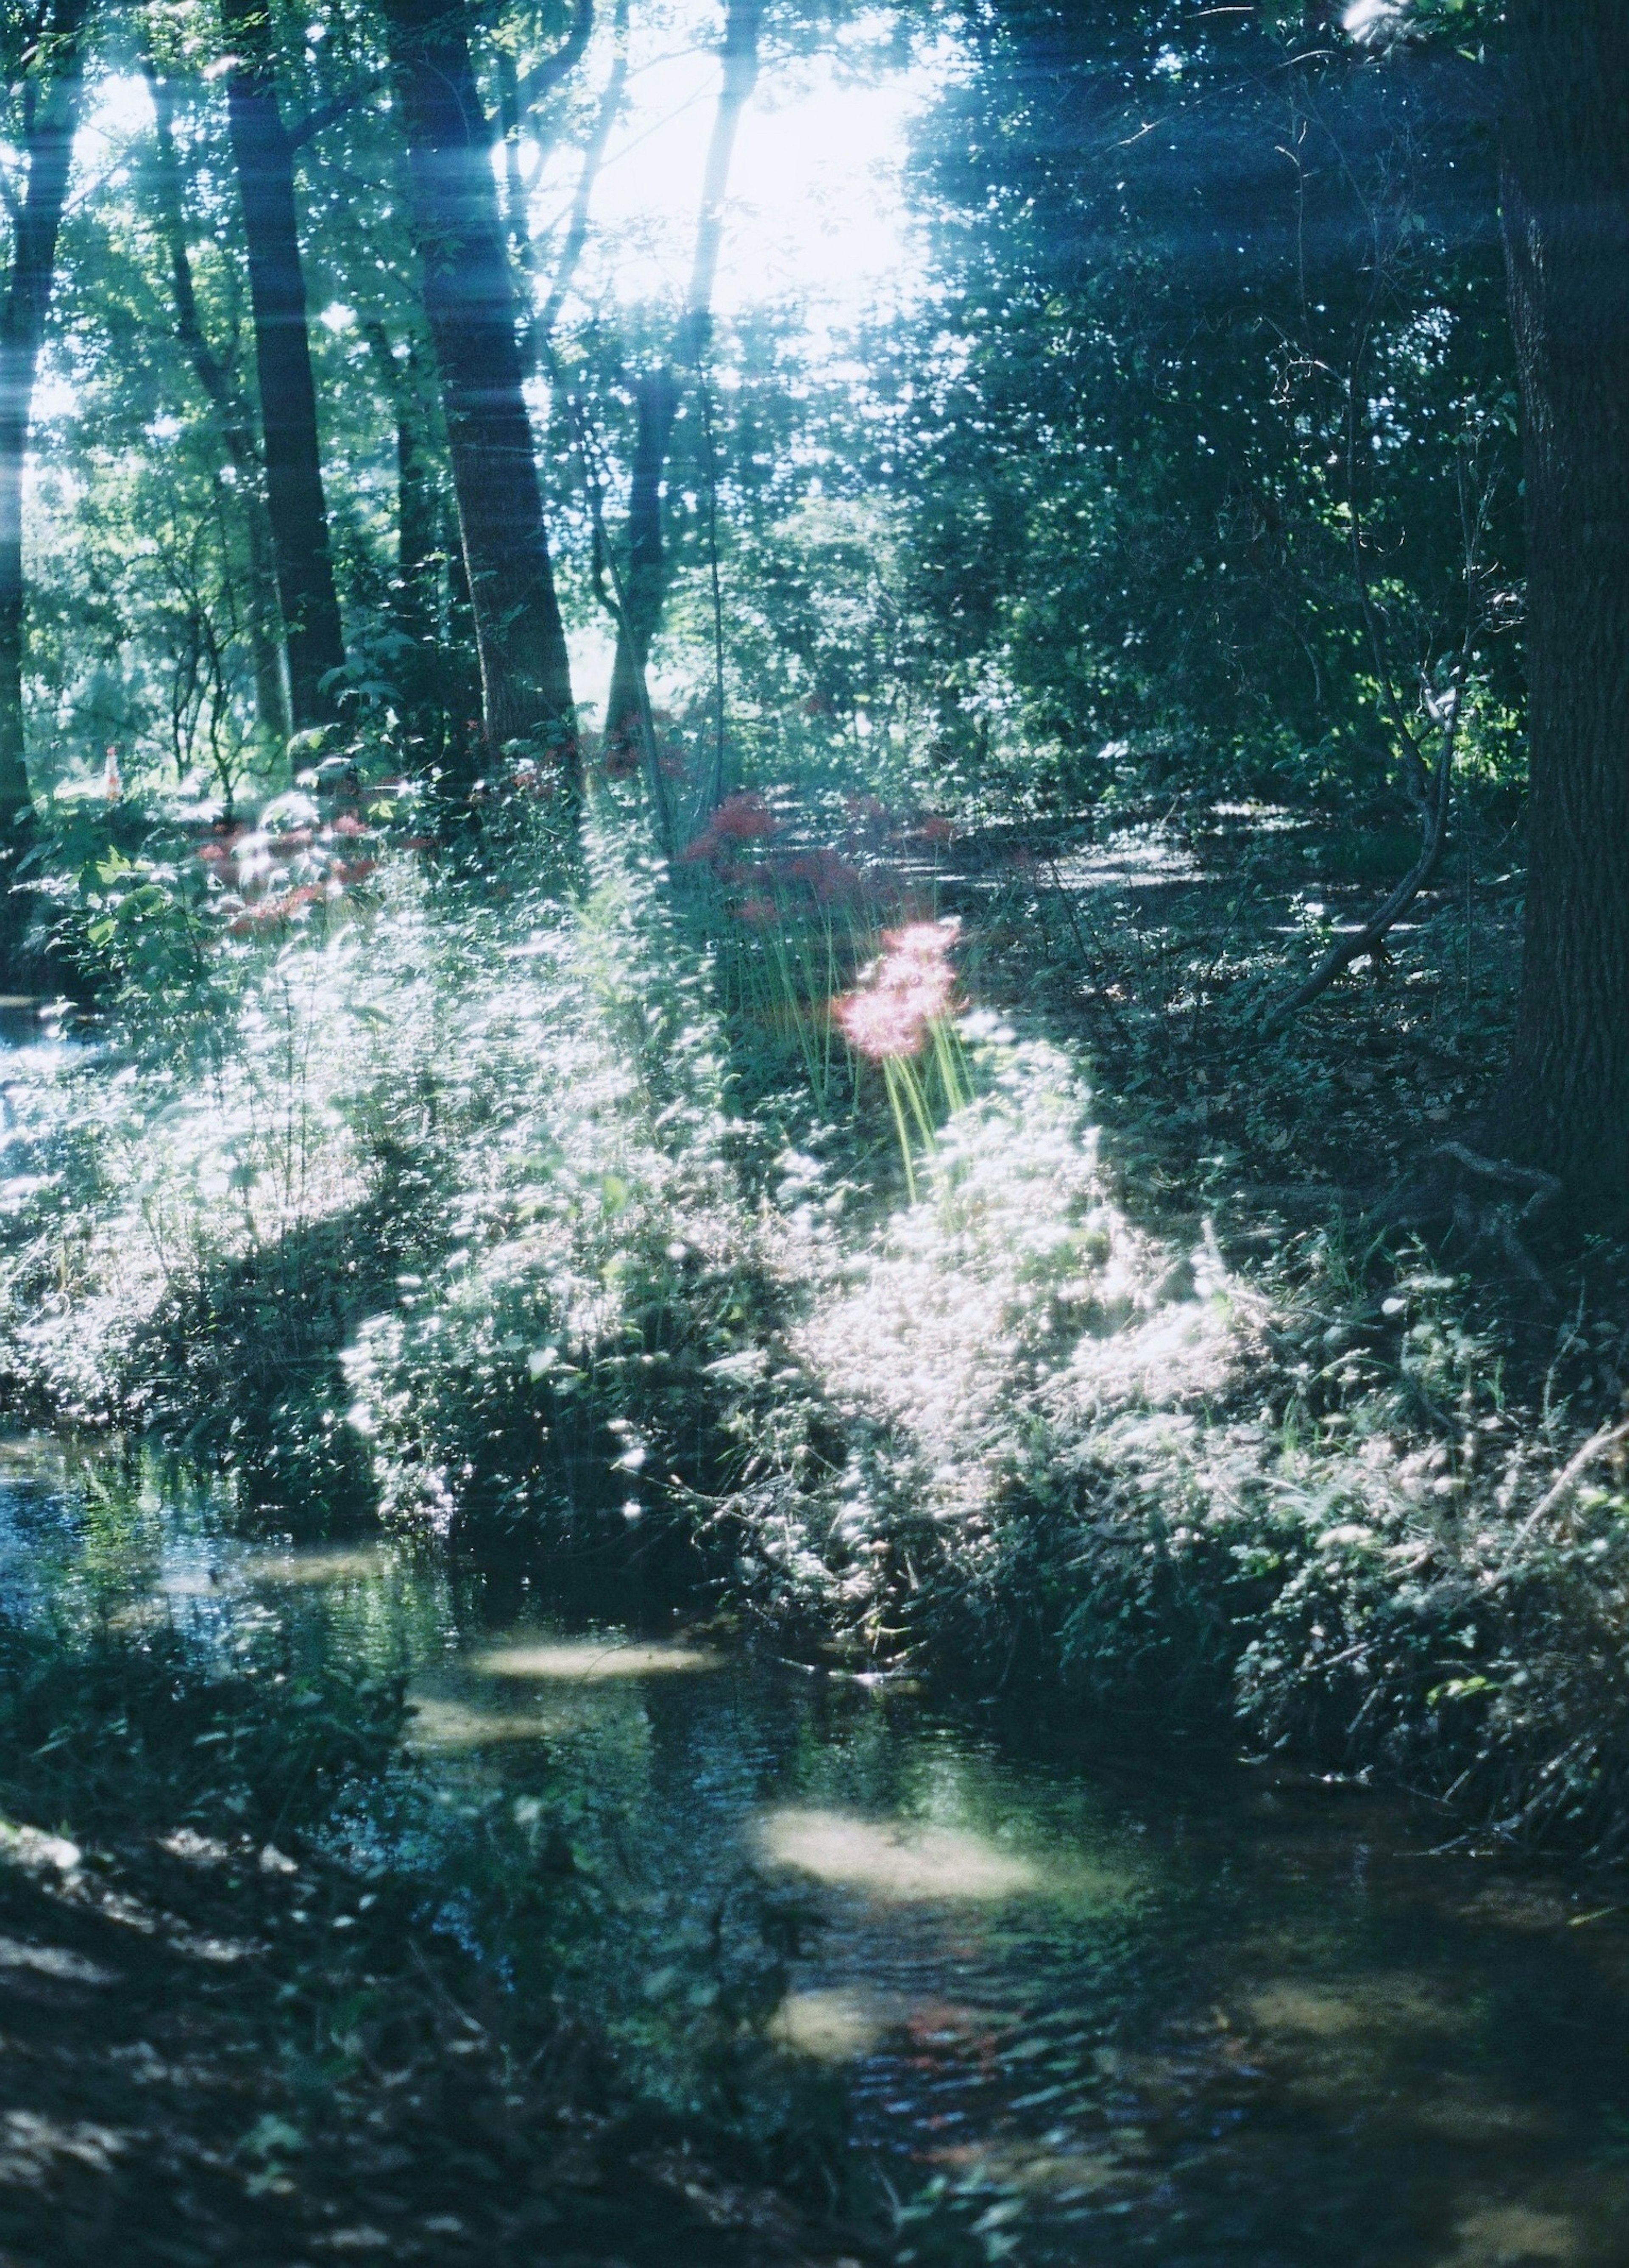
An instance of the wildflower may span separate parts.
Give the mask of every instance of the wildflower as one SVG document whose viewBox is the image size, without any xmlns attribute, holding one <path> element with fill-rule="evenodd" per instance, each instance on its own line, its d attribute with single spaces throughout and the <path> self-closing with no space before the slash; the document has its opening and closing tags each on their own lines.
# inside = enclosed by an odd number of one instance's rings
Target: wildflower
<svg viewBox="0 0 1629 2268">
<path fill-rule="evenodd" d="M 947 844 L 955 839 L 957 831 L 954 822 L 948 817 L 942 814 L 928 814 L 921 819 L 916 831 L 924 842 Z"/>
<path fill-rule="evenodd" d="M 866 895 L 867 879 L 860 868 L 834 850 L 825 848 L 800 855 L 789 861 L 785 870 L 788 879 L 807 886 L 817 902 L 822 905 Z"/>
<path fill-rule="evenodd" d="M 954 917 L 941 921 L 915 923 L 884 934 L 885 954 L 871 967 L 863 987 L 834 1001 L 832 1015 L 855 1050 L 877 1061 L 907 1057 L 919 1053 L 930 1026 L 945 1017 L 952 1006 L 955 978 L 947 956 L 959 932 L 959 922 Z"/>
<path fill-rule="evenodd" d="M 768 927 L 775 925 L 780 918 L 778 907 L 772 899 L 759 895 L 744 900 L 736 909 L 737 918 L 754 927 Z"/>
<path fill-rule="evenodd" d="M 748 792 L 739 792 L 730 796 L 714 812 L 708 830 L 717 842 L 760 840 L 777 832 L 779 823 L 760 796 Z"/>
<path fill-rule="evenodd" d="M 938 921 L 914 923 L 884 933 L 884 942 L 889 951 L 889 963 L 931 965 L 941 963 L 958 939 L 961 924 L 958 917 L 949 917 Z"/>
<path fill-rule="evenodd" d="M 848 1044 L 858 1053 L 874 1061 L 884 1061 L 915 1056 L 921 1050 L 926 1034 L 926 1022 L 912 996 L 891 990 L 875 988 L 857 990 L 833 1002 L 833 1017 Z"/>
</svg>

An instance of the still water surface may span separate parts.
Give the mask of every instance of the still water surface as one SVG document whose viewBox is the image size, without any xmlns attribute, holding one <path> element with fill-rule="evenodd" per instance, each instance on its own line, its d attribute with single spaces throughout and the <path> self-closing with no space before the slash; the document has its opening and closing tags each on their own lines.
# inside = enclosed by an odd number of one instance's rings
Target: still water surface
<svg viewBox="0 0 1629 2268">
<path fill-rule="evenodd" d="M 849 2093 L 855 2138 L 906 2195 L 931 2179 L 979 2191 L 991 2252 L 1033 2263 L 1251 2264 L 1251 2268 L 1483 2268 L 1629 2263 L 1629 1920 L 1618 1887 L 1433 1852 L 1437 1822 L 1372 1794 L 1209 1760 L 1154 1765 L 1066 1752 L 1068 1727 L 1053 1727 L 1051 1751 L 1024 1753 L 986 1722 L 900 1690 L 843 1684 L 743 1654 L 669 1620 L 634 1630 L 551 1615 L 536 1579 L 393 1543 L 272 1550 L 233 1537 L 202 1495 L 151 1490 L 98 1503 L 59 1484 L 48 1455 L 18 1444 L 0 1468 L 0 1598 L 15 1612 L 116 1586 L 132 1615 L 168 1616 L 230 1643 L 255 1621 L 281 1623 L 305 1652 L 341 1648 L 410 1675 L 415 1750 L 449 1803 L 563 1794 L 595 1827 L 653 2022 L 669 2000 L 703 1996 L 727 1911 L 773 1923 L 785 1964 L 761 2020 L 787 2068 L 834 2073 Z M 448 1844 L 447 1915 L 456 1927 L 467 1840 Z"/>
</svg>

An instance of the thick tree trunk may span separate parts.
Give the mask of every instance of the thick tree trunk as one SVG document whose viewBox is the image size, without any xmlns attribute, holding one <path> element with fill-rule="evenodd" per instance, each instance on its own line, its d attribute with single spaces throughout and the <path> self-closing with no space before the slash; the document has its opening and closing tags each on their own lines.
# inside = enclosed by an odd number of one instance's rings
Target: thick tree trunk
<svg viewBox="0 0 1629 2268">
<path fill-rule="evenodd" d="M 57 242 L 83 88 L 85 0 L 57 0 L 37 46 L 33 76 L 24 85 L 22 136 L 27 177 L 13 217 L 11 263 L 0 312 L 0 953 L 12 959 L 24 925 L 20 902 L 10 896 L 16 864 L 33 837 L 33 809 L 26 766 L 23 695 L 26 631 L 23 564 L 23 488 L 35 379 L 55 276 Z"/>
<path fill-rule="evenodd" d="M 1504 1144 L 1512 1155 L 1555 1173 L 1585 1202 L 1629 1203 L 1629 11 L 1621 0 L 1511 0 L 1503 195 L 1509 291 L 1523 409 L 1530 750 L 1530 865 L 1523 983 L 1515 1052 L 1503 1101 Z"/>
<path fill-rule="evenodd" d="M 291 732 L 287 656 L 283 645 L 274 549 L 265 499 L 263 473 L 250 414 L 229 361 L 215 354 L 205 335 L 197 303 L 188 245 L 180 166 L 173 135 L 174 90 L 150 68 L 146 74 L 155 113 L 153 203 L 171 266 L 177 314 L 177 332 L 210 410 L 224 456 L 233 473 L 233 504 L 241 529 L 248 571 L 248 634 L 256 687 L 257 720 L 267 747 L 282 752 Z"/>
<path fill-rule="evenodd" d="M 480 99 L 461 11 L 444 0 L 385 0 L 391 55 L 407 154 L 415 229 L 423 277 L 425 310 L 439 372 L 463 556 L 473 606 L 486 739 L 494 750 L 516 739 L 539 741 L 554 747 L 575 784 L 578 761 L 569 659 L 549 556 L 518 339 L 519 314 L 493 172 L 494 134 Z"/>
<path fill-rule="evenodd" d="M 659 628 L 672 571 L 665 541 L 664 488 L 679 394 L 671 371 L 661 367 L 641 379 L 636 391 L 637 431 L 630 483 L 627 622 L 620 628 L 605 724 L 608 743 L 633 742 L 639 730 L 635 676 L 642 677 L 653 637 Z M 680 364 L 698 366 L 706 352 L 733 152 L 741 119 L 757 84 L 765 0 L 729 0 L 720 57 L 723 72 L 706 162 L 689 285 L 677 344 Z"/>
<path fill-rule="evenodd" d="M 320 725 L 336 714 L 335 693 L 322 681 L 345 661 L 342 630 L 330 553 L 294 183 L 294 148 L 278 104 L 267 0 L 222 0 L 223 29 L 234 51 L 227 82 L 229 125 L 244 214 L 261 410 L 267 500 L 287 644 L 291 708 L 297 730 Z"/>
</svg>

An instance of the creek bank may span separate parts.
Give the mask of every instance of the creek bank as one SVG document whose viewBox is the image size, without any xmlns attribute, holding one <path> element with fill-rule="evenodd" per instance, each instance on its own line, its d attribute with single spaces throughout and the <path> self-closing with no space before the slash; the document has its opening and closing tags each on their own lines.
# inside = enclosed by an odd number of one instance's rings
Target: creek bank
<svg viewBox="0 0 1629 2268">
<path fill-rule="evenodd" d="M 12 1406 L 150 1433 L 232 1469 L 273 1523 L 300 1526 L 347 1491 L 403 1526 L 695 1582 L 774 1631 L 777 1645 L 863 1671 L 891 1666 L 1141 1724 L 1234 1727 L 1245 1742 L 1452 1796 L 1467 1824 L 1614 1853 L 1629 1836 L 1629 1671 L 1617 1603 L 1629 1581 L 1621 1476 L 1608 1456 L 1549 1496 L 1629 1373 L 1622 1252 L 1586 1254 L 1563 1309 L 1537 1325 L 1453 1256 L 1332 1221 L 1299 1230 L 1258 1198 L 1295 1092 L 1326 1095 L 1357 1022 L 1379 1018 L 1374 1061 L 1393 1062 L 1459 953 L 1448 901 L 1415 939 L 1429 984 L 1354 987 L 1261 1059 L 1261 1107 L 1237 1077 L 1201 1087 L 1192 1040 L 1233 920 L 1191 843 L 1164 906 L 1171 939 L 1114 980 L 1064 964 L 1060 864 L 1017 868 L 965 945 L 965 983 L 1002 1005 L 965 1019 L 956 1040 L 972 1097 L 948 1112 L 906 1184 L 881 1086 L 832 1065 L 824 1113 L 789 1083 L 799 1042 L 614 830 L 589 836 L 590 889 L 563 902 L 523 844 L 500 887 L 381 859 L 371 909 L 278 944 L 224 935 L 188 1016 L 161 1026 L 132 998 L 122 1042 L 95 1065 L 13 1058 L 0 1352 Z M 1123 1039 L 1110 1134 L 1080 1048 L 1024 1035 L 1062 1016 L 1070 990 L 1111 999 Z M 1148 829 L 1110 855 L 1142 883 L 1167 850 Z M 1044 987 L 1029 998 L 1020 936 L 1050 943 Z M 1275 952 L 1266 881 L 1245 968 Z M 1126 993 L 1163 959 L 1178 973 L 1134 1008 Z M 764 977 L 768 946 L 745 929 L 728 944 Z M 1173 1142 L 1150 1125 L 1185 1095 Z M 1213 1112 L 1220 1146 L 1192 1156 Z"/>
</svg>

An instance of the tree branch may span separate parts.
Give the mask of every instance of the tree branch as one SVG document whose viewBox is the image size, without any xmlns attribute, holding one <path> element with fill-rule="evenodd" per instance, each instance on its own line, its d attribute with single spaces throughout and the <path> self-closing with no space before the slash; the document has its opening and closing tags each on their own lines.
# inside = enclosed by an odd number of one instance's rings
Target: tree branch
<svg viewBox="0 0 1629 2268">
<path fill-rule="evenodd" d="M 517 79 L 517 91 L 522 115 L 536 108 L 573 70 L 586 49 L 594 25 L 594 0 L 576 0 L 572 21 L 561 45 L 531 70 Z"/>
<path fill-rule="evenodd" d="M 544 343 L 552 334 L 586 243 L 592 195 L 610 139 L 623 104 L 628 76 L 626 41 L 628 17 L 627 0 L 619 0 L 616 19 L 618 46 L 592 132 L 585 144 L 569 218 L 547 298 L 534 321 L 534 354 L 539 356 Z"/>
</svg>

